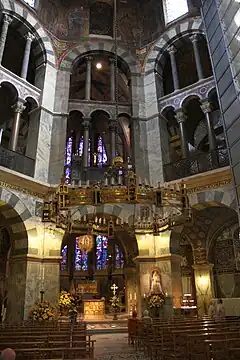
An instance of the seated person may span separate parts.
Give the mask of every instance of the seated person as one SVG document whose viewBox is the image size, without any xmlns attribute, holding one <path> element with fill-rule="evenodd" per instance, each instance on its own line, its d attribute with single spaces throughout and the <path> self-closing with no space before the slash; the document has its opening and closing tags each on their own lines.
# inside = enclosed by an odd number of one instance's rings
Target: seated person
<svg viewBox="0 0 240 360">
<path fill-rule="evenodd" d="M 128 321 L 128 342 L 132 344 L 134 344 L 135 336 L 136 338 L 137 324 L 137 312 L 135 311 L 133 311 L 132 316 L 132 318 L 129 318 Z"/>
<path fill-rule="evenodd" d="M 149 311 L 147 310 L 146 309 L 143 313 L 142 321 L 143 319 L 144 321 L 152 323 L 152 319 L 149 315 Z"/>
<path fill-rule="evenodd" d="M 14 360 L 16 359 L 16 355 L 15 351 L 10 348 L 7 348 L 1 351 L 0 360 Z"/>
</svg>

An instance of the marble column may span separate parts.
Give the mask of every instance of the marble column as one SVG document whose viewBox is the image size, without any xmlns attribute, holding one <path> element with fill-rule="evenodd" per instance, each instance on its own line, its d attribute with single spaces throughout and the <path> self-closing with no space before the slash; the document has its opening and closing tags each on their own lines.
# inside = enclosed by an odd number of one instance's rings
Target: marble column
<svg viewBox="0 0 240 360">
<path fill-rule="evenodd" d="M 174 46 L 170 46 L 168 49 L 168 54 L 169 52 L 170 57 L 172 72 L 173 83 L 174 87 L 174 91 L 178 90 L 180 88 L 179 84 L 179 80 L 177 66 L 175 55 L 176 49 Z"/>
<path fill-rule="evenodd" d="M 212 279 L 212 271 L 213 265 L 208 263 L 204 264 L 197 264 L 193 265 L 195 281 L 196 291 L 197 303 L 198 311 L 198 315 L 203 316 L 203 315 L 207 315 L 209 306 L 211 301 L 214 296 L 213 292 Z"/>
<path fill-rule="evenodd" d="M 176 114 L 176 119 L 179 125 L 180 135 L 181 142 L 182 156 L 183 158 L 187 158 L 188 154 L 188 147 L 186 131 L 185 126 L 186 117 L 182 110 L 180 109 Z"/>
<path fill-rule="evenodd" d="M 30 58 L 31 46 L 32 42 L 34 39 L 34 35 L 30 33 L 29 32 L 26 36 L 26 43 L 25 48 L 23 61 L 21 73 L 21 78 L 25 79 L 27 78 L 29 62 Z"/>
<path fill-rule="evenodd" d="M 2 33 L 1 31 L 0 42 L 0 65 L 2 62 L 3 56 L 6 42 L 7 36 L 9 25 L 10 25 L 12 21 L 12 17 L 10 15 L 4 14 L 3 20 Z"/>
<path fill-rule="evenodd" d="M 89 139 L 89 133 L 90 123 L 90 119 L 84 119 L 83 125 L 84 131 L 84 138 L 83 155 L 83 164 L 84 168 L 87 168 L 88 166 L 88 157 Z"/>
<path fill-rule="evenodd" d="M 92 61 L 93 57 L 89 56 L 86 59 L 86 75 L 85 92 L 85 100 L 91 100 L 91 79 Z"/>
<path fill-rule="evenodd" d="M 198 34 L 195 34 L 191 36 L 190 39 L 193 45 L 194 54 L 196 65 L 197 72 L 198 76 L 199 81 L 200 80 L 204 78 L 203 70 L 201 62 L 199 50 L 198 43 Z"/>
<path fill-rule="evenodd" d="M 9 145 L 9 149 L 13 151 L 16 151 L 18 142 L 19 131 L 20 127 L 21 115 L 25 109 L 24 102 L 20 100 L 14 105 L 13 106 L 14 116 L 13 123 L 10 140 Z"/>
<path fill-rule="evenodd" d="M 110 81 L 111 97 L 111 101 L 114 102 L 116 98 L 115 93 L 116 89 L 115 88 L 115 59 L 111 58 L 110 57 L 109 63 L 110 61 Z"/>
<path fill-rule="evenodd" d="M 216 139 L 213 125 L 211 119 L 211 111 L 212 113 L 211 105 L 208 101 L 204 101 L 203 103 L 202 101 L 201 109 L 205 116 L 206 120 L 208 136 L 209 144 L 209 150 L 211 151 L 215 151 L 216 149 Z"/>
<path fill-rule="evenodd" d="M 110 142 L 110 162 L 111 164 L 112 160 L 116 155 L 116 139 L 117 121 L 115 120 L 110 120 L 109 123 Z"/>
</svg>

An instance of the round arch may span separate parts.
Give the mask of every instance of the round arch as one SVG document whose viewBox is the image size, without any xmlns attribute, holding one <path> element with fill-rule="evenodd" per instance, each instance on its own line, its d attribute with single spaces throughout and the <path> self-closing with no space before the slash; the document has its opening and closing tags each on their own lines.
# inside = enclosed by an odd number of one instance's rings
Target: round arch
<svg viewBox="0 0 240 360">
<path fill-rule="evenodd" d="M 212 206 L 226 206 L 236 211 L 237 211 L 237 204 L 235 195 L 233 187 L 231 185 L 217 190 L 209 190 L 195 193 L 189 194 L 189 199 L 191 207 L 198 209 L 201 209 L 206 208 Z"/>
<path fill-rule="evenodd" d="M 202 27 L 202 19 L 198 17 L 193 19 L 189 19 L 180 24 L 174 25 L 176 26 L 171 27 L 165 32 L 162 35 L 152 46 L 145 59 L 144 66 L 144 73 L 147 74 L 154 72 L 156 62 L 159 61 L 164 52 L 171 43 L 180 38 L 195 33 L 204 34 Z"/>
<path fill-rule="evenodd" d="M 110 119 L 111 117 L 111 115 L 106 109 L 102 108 L 96 108 L 98 109 L 94 109 L 89 113 L 89 117 L 91 117 L 95 115 L 96 114 L 98 113 L 96 112 L 100 112 L 104 115 L 106 115 L 106 117 Z"/>
<path fill-rule="evenodd" d="M 78 58 L 86 53 L 97 51 L 102 52 L 106 52 L 111 53 L 114 57 L 114 44 L 111 42 L 100 42 L 96 43 L 88 42 L 83 43 L 85 44 L 80 44 L 76 46 L 70 50 L 66 53 L 64 55 L 61 60 L 60 64 L 60 68 L 66 70 L 71 70 L 73 64 L 76 60 Z M 131 74 L 139 72 L 139 68 L 137 59 L 133 55 L 130 51 L 119 45 L 117 52 L 118 57 L 124 61 L 128 65 Z"/>
<path fill-rule="evenodd" d="M 32 216 L 30 212 L 22 201 L 21 201 L 17 195 L 6 189 L 0 187 L 0 216 L 5 219 L 8 226 L 9 234 L 11 238 L 15 240 L 14 249 L 12 250 L 17 250 L 18 254 L 19 252 L 27 254 L 28 250 L 28 228 L 26 223 Z M 36 232 L 36 228 L 30 229 L 30 231 Z"/>
<path fill-rule="evenodd" d="M 13 1 L 5 0 L 0 0 L 0 8 L 5 12 L 16 18 L 28 28 L 33 32 L 37 39 L 42 53 L 45 60 L 46 61 L 55 66 L 56 62 L 55 53 L 51 41 L 49 37 L 44 29 L 33 15 L 22 5 Z"/>
</svg>

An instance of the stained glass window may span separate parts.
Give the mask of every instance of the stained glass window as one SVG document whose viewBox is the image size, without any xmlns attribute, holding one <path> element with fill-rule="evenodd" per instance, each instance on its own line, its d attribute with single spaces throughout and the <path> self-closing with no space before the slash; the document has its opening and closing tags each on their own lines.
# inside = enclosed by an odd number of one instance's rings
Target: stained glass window
<svg viewBox="0 0 240 360">
<path fill-rule="evenodd" d="M 61 252 L 62 259 L 61 262 L 61 269 L 62 271 L 67 270 L 67 248 L 68 248 L 66 244 L 62 249 Z"/>
<path fill-rule="evenodd" d="M 169 23 L 175 20 L 185 14 L 188 13 L 189 9 L 188 8 L 188 0 L 165 0 L 164 3 L 165 17 L 166 23 Z"/>
<path fill-rule="evenodd" d="M 79 156 L 83 156 L 84 141 L 83 136 L 82 136 L 79 143 L 79 147 L 78 152 L 79 152 Z"/>
<path fill-rule="evenodd" d="M 119 245 L 116 244 L 115 247 L 115 268 L 123 268 L 124 266 L 124 257 L 123 253 L 120 248 Z"/>
<path fill-rule="evenodd" d="M 84 271 L 88 270 L 88 253 L 85 251 L 81 251 L 78 246 L 78 242 L 76 239 L 75 244 L 75 270 L 84 270 Z"/>
<path fill-rule="evenodd" d="M 35 0 L 23 0 L 25 3 L 32 7 L 35 7 Z"/>
<path fill-rule="evenodd" d="M 101 136 L 98 137 L 97 150 L 97 163 L 99 167 L 101 167 L 105 164 L 106 164 L 108 160 L 106 150 Z"/>
<path fill-rule="evenodd" d="M 97 270 L 101 270 L 106 268 L 107 267 L 108 255 L 108 239 L 107 237 L 102 235 L 98 235 L 97 237 L 96 235 L 96 266 Z"/>
<path fill-rule="evenodd" d="M 66 183 L 70 183 L 71 179 L 71 168 L 72 160 L 73 142 L 73 138 L 71 137 L 69 137 L 66 145 L 65 154 L 65 173 Z"/>
</svg>

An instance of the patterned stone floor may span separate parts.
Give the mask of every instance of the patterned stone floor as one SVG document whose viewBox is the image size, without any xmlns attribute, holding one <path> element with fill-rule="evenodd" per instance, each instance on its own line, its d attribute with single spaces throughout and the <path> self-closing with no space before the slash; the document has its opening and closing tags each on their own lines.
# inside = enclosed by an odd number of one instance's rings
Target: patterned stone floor
<svg viewBox="0 0 240 360">
<path fill-rule="evenodd" d="M 94 335 L 91 339 L 96 340 L 95 349 L 95 359 L 100 360 L 124 360 L 122 359 L 131 360 L 147 360 L 145 356 L 141 353 L 137 353 L 133 347 L 128 345 L 128 339 L 127 334 L 103 334 L 99 335 Z"/>
</svg>

